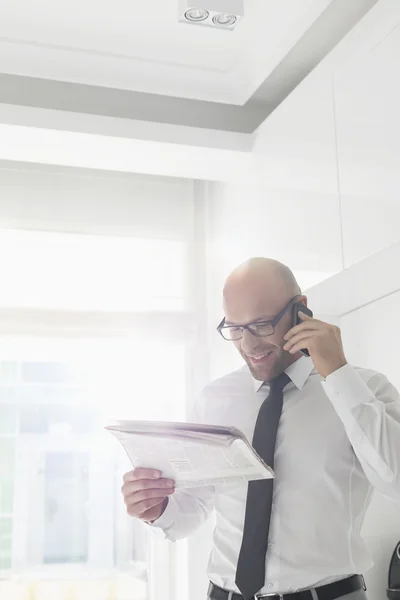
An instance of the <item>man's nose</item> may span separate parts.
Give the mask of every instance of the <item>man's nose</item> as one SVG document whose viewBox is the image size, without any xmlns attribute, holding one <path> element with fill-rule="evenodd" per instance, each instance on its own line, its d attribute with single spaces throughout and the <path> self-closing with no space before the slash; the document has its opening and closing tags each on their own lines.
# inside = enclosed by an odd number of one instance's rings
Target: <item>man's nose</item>
<svg viewBox="0 0 400 600">
<path fill-rule="evenodd" d="M 260 345 L 260 338 L 252 334 L 249 330 L 245 329 L 244 328 L 241 344 L 242 351 L 246 353 L 247 354 L 249 354 Z"/>
</svg>

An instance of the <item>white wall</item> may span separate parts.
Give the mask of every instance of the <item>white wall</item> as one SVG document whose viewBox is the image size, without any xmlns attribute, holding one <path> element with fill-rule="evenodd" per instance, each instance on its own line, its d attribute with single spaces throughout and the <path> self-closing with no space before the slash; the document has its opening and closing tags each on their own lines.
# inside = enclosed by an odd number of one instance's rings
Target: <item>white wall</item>
<svg viewBox="0 0 400 600">
<path fill-rule="evenodd" d="M 400 103 L 400 87 L 395 76 L 400 48 L 400 3 L 395 0 L 381 0 L 320 66 L 309 75 L 257 130 L 252 153 L 265 163 L 264 178 L 258 177 L 252 185 L 210 183 L 210 211 L 209 255 L 211 270 L 209 285 L 215 296 L 223 278 L 234 265 L 252 255 L 268 255 L 288 263 L 299 276 L 300 281 L 306 288 L 400 241 L 400 171 L 398 167 L 400 156 L 400 121 L 398 110 Z"/>
<path fill-rule="evenodd" d="M 342 317 L 341 324 L 343 339 L 346 353 L 349 361 L 353 364 L 367 368 L 371 368 L 384 373 L 395 386 L 400 390 L 400 378 L 398 345 L 397 341 L 400 337 L 400 323 L 397 317 L 400 310 L 400 290 L 398 292 Z M 387 575 L 390 558 L 396 544 L 400 539 L 400 513 L 399 506 L 390 502 L 379 494 L 375 493 L 371 507 L 367 514 L 363 532 L 367 545 L 374 558 L 375 566 L 366 576 L 370 600 L 381 600 L 385 598 L 387 583 Z"/>
<path fill-rule="evenodd" d="M 338 159 L 343 222 L 345 266 L 349 266 L 400 240 L 400 173 L 399 169 L 400 151 L 400 85 L 396 74 L 400 52 L 400 30 L 396 25 L 400 24 L 400 3 L 393 14 L 393 31 L 369 52 L 335 74 L 335 96 L 338 146 Z"/>
</svg>

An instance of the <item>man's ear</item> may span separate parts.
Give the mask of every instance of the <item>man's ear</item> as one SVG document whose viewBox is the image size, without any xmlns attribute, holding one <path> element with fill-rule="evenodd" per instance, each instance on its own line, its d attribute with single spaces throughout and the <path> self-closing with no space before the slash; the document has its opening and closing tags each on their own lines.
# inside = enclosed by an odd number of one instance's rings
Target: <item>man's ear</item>
<svg viewBox="0 0 400 600">
<path fill-rule="evenodd" d="M 306 296 L 302 295 L 298 298 L 297 302 L 306 306 L 307 308 L 308 306 L 308 300 Z"/>
</svg>

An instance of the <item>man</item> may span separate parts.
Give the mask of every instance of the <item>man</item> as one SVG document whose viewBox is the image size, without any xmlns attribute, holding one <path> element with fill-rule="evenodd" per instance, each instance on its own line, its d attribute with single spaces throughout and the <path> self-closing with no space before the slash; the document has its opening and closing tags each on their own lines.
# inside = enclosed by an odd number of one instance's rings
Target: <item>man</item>
<svg viewBox="0 0 400 600">
<path fill-rule="evenodd" d="M 286 266 L 273 260 L 256 258 L 238 267 L 227 280 L 223 292 L 225 317 L 219 328 L 220 333 L 236 347 L 248 365 L 206 387 L 195 406 L 196 420 L 205 423 L 236 426 L 247 435 L 260 455 L 274 467 L 276 478 L 242 484 L 231 484 L 174 492 L 173 482 L 163 479 L 158 472 L 138 469 L 125 476 L 122 490 L 129 514 L 163 530 L 167 539 L 174 540 L 187 536 L 205 520 L 215 507 L 216 521 L 213 547 L 209 565 L 209 597 L 214 600 L 238 600 L 265 596 L 270 600 L 366 600 L 362 575 L 372 564 L 359 532 L 374 487 L 395 500 L 400 500 L 400 409 L 399 394 L 383 375 L 373 371 L 355 368 L 347 364 L 339 329 L 299 312 L 301 323 L 293 327 L 293 308 L 296 302 L 307 304 L 292 273 Z"/>
</svg>

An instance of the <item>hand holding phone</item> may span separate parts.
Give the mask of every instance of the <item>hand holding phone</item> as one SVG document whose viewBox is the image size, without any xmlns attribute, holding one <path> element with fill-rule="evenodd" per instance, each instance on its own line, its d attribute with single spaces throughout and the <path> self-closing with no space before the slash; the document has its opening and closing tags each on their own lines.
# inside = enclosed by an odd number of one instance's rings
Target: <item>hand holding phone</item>
<svg viewBox="0 0 400 600">
<path fill-rule="evenodd" d="M 313 313 L 301 303 L 293 305 L 293 314 L 292 327 L 284 337 L 286 343 L 282 348 L 293 355 L 299 352 L 307 356 L 311 356 L 305 348 L 301 349 L 307 338 L 307 345 L 311 350 L 314 367 L 324 379 L 347 364 L 347 360 L 345 355 L 341 338 L 340 328 L 317 319 L 313 319 Z M 305 313 L 309 318 L 304 319 L 299 317 L 300 312 Z M 296 330 L 295 327 L 301 323 L 302 327 Z"/>
<path fill-rule="evenodd" d="M 292 327 L 296 327 L 294 326 L 301 324 L 302 322 L 298 315 L 299 312 L 302 312 L 306 314 L 311 317 L 313 317 L 313 312 L 303 304 L 301 303 L 295 303 L 293 307 L 293 314 Z M 310 355 L 307 349 L 303 349 L 299 351 L 306 356 L 310 356 Z"/>
</svg>

